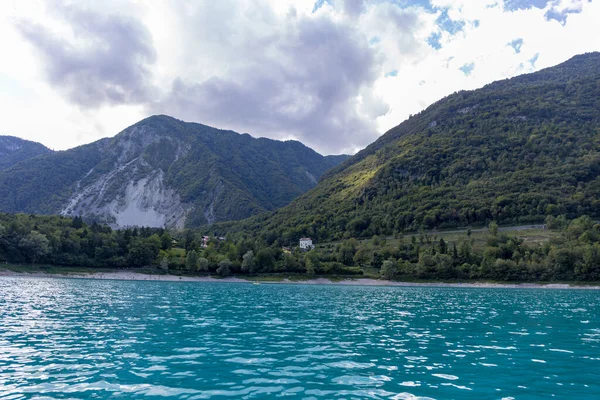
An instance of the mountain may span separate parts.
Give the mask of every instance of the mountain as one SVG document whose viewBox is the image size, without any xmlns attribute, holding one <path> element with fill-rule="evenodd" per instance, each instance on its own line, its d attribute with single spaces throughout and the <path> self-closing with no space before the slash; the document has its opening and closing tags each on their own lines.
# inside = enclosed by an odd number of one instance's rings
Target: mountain
<svg viewBox="0 0 600 400">
<path fill-rule="evenodd" d="M 534 73 L 492 83 L 478 90 L 457 92 L 441 100 L 387 132 L 365 149 L 327 173 L 316 187 L 277 212 L 239 223 L 224 225 L 220 228 L 232 232 L 260 233 L 271 239 L 278 237 L 290 242 L 305 235 L 321 240 L 370 236 L 380 234 L 482 224 L 494 220 L 500 223 L 519 223 L 543 220 L 547 215 L 600 216 L 600 52 L 577 56 L 557 66 Z"/>
<path fill-rule="evenodd" d="M 10 136 L 0 136 L 0 171 L 8 168 L 24 160 L 35 157 L 39 155 L 51 153 L 53 151 L 38 143 Z"/>
<path fill-rule="evenodd" d="M 332 164 L 336 166 L 341 164 L 350 158 L 351 158 L 351 155 L 341 154 L 343 155 L 329 155 L 325 156 L 325 159 L 329 161 Z"/>
<path fill-rule="evenodd" d="M 143 120 L 123 131 L 113 138 L 105 139 L 69 150 L 51 153 L 18 163 L 0 172 L 0 211 L 82 216 L 118 227 L 129 226 L 176 227 L 191 226 L 244 218 L 254 214 L 282 207 L 294 198 L 313 187 L 327 170 L 337 165 L 345 157 L 324 157 L 297 141 L 282 142 L 218 129 L 194 123 L 188 123 L 166 116 L 154 116 Z"/>
</svg>

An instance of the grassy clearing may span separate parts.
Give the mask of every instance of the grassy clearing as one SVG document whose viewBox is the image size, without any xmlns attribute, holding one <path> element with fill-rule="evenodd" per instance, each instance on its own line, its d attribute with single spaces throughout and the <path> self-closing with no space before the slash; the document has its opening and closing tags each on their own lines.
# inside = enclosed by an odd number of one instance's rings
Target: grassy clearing
<svg viewBox="0 0 600 400">
<path fill-rule="evenodd" d="M 457 246 L 462 242 L 471 241 L 474 251 L 481 251 L 485 248 L 487 239 L 490 234 L 486 231 L 478 231 L 476 232 L 472 232 L 470 237 L 465 233 L 445 233 L 441 232 L 433 234 L 437 237 L 437 242 L 441 238 L 451 245 L 456 242 Z M 541 245 L 561 233 L 555 231 L 540 229 L 525 229 L 523 230 L 512 230 L 499 232 L 499 234 L 504 234 L 510 237 L 514 237 L 523 240 L 524 244 L 531 245 Z"/>
<path fill-rule="evenodd" d="M 472 231 L 470 237 L 466 231 L 446 231 L 435 231 L 425 232 L 426 237 L 432 243 L 438 243 L 441 237 L 451 247 L 455 242 L 457 246 L 463 242 L 471 242 L 474 251 L 483 251 L 489 234 L 487 230 L 476 229 Z M 502 230 L 498 234 L 504 234 L 510 237 L 516 237 L 522 239 L 525 244 L 534 245 L 541 245 L 554 237 L 560 235 L 560 231 L 555 231 L 538 228 L 526 229 Z M 398 238 L 391 236 L 385 238 L 385 246 L 397 247 L 401 241 L 408 243 L 413 235 L 420 242 L 420 233 L 406 234 Z M 342 241 L 333 241 L 315 245 L 319 249 L 325 249 L 335 247 L 336 244 L 342 243 Z M 372 245 L 373 239 L 363 239 L 358 241 L 362 244 Z"/>
</svg>

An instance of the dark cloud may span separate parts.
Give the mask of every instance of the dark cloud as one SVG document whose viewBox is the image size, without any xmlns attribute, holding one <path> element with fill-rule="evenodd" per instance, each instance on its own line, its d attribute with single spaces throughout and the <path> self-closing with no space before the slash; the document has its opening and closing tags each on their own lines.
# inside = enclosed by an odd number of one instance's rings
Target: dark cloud
<svg viewBox="0 0 600 400">
<path fill-rule="evenodd" d="M 26 21 L 19 22 L 16 27 L 26 39 L 36 48 L 43 60 L 43 68 L 49 83 L 62 93 L 72 102 L 84 107 L 96 107 L 106 104 L 112 105 L 145 102 L 151 97 L 153 90 L 151 83 L 149 67 L 155 62 L 156 57 L 149 31 L 138 21 L 129 17 L 97 13 L 74 6 L 64 6 L 56 3 L 52 10 L 69 24 L 73 35 L 71 39 L 60 37 L 44 26 Z"/>
<path fill-rule="evenodd" d="M 152 106 L 154 112 L 171 114 L 180 118 L 243 131 L 262 136 L 281 137 L 292 135 L 307 144 L 328 153 L 365 146 L 377 137 L 373 119 L 388 111 L 388 107 L 371 93 L 371 86 L 379 75 L 377 54 L 364 37 L 348 26 L 338 24 L 326 18 L 302 18 L 286 21 L 286 30 L 279 35 L 260 40 L 250 39 L 247 44 L 242 44 L 246 58 L 223 74 L 198 83 L 176 79 L 169 95 Z M 365 91 L 362 104 L 357 101 L 357 95 Z M 378 115 L 373 116 L 373 110 L 377 110 Z M 228 37 L 222 33 L 220 37 Z"/>
</svg>

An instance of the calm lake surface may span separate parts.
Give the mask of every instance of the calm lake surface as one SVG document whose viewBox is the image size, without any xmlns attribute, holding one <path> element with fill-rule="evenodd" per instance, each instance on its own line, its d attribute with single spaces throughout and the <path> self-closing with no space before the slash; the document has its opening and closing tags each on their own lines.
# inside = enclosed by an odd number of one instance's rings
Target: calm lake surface
<svg viewBox="0 0 600 400">
<path fill-rule="evenodd" d="M 600 398 L 600 292 L 583 290 L 411 288 L 208 283 L 186 283 L 27 278 L 0 278 L 0 399 L 45 398 L 172 398 L 193 399 L 216 398 L 277 398 L 469 399 Z"/>
</svg>

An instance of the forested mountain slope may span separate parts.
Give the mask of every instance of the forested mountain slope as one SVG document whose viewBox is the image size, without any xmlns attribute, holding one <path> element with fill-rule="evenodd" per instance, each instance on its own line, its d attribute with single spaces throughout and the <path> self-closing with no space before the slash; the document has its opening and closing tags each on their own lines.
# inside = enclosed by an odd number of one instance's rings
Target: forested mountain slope
<svg viewBox="0 0 600 400">
<path fill-rule="evenodd" d="M 245 218 L 257 213 L 282 207 L 295 197 L 315 186 L 320 178 L 327 170 L 343 161 L 343 157 L 326 158 L 296 141 L 281 142 L 217 129 L 199 124 L 183 122 L 167 116 L 152 116 L 128 128 L 113 138 L 101 140 L 91 144 L 26 160 L 0 172 L 0 211 L 81 216 L 118 227 L 124 226 L 181 227 Z"/>
<path fill-rule="evenodd" d="M 51 153 L 52 151 L 44 146 L 42 144 L 10 136 L 0 136 L 0 170 L 6 169 L 22 161 L 35 157 L 39 155 Z"/>
<path fill-rule="evenodd" d="M 261 233 L 269 238 L 280 237 L 291 243 L 304 234 L 320 240 L 348 237 L 366 237 L 404 231 L 483 224 L 492 220 L 507 224 L 542 220 L 545 216 L 565 214 L 570 217 L 585 215 L 600 217 L 600 52 L 577 56 L 558 66 L 490 84 L 478 90 L 458 92 L 439 101 L 386 133 L 371 145 L 325 175 L 318 186 L 277 212 L 234 224 L 223 225 L 219 229 L 230 232 Z"/>
</svg>

